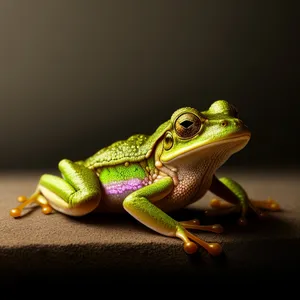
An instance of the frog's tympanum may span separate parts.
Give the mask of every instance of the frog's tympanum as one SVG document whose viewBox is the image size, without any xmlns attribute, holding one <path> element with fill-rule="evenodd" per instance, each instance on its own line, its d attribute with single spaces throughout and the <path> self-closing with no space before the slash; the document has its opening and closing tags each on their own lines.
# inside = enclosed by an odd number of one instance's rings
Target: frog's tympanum
<svg viewBox="0 0 300 300">
<path fill-rule="evenodd" d="M 199 245 L 204 248 L 212 255 L 218 255 L 223 251 L 219 243 L 206 243 L 187 229 L 209 231 L 219 233 L 223 232 L 221 225 L 202 226 L 198 220 L 177 221 L 170 217 L 168 213 L 187 206 L 200 199 L 208 190 L 224 200 L 213 199 L 211 205 L 220 212 L 238 210 L 240 214 L 239 223 L 246 223 L 246 213 L 250 210 L 262 215 L 265 210 L 275 211 L 280 209 L 278 204 L 272 200 L 261 201 L 249 199 L 243 188 L 236 182 L 228 178 L 217 178 L 215 172 L 230 156 L 244 148 L 250 138 L 250 132 L 238 115 L 237 109 L 226 101 L 218 100 L 211 105 L 208 110 L 201 112 L 194 108 L 188 107 L 180 108 L 173 113 L 170 119 L 160 125 L 152 135 L 136 134 L 125 140 L 118 141 L 100 150 L 92 156 L 84 160 L 73 162 L 65 158 L 59 162 L 58 167 L 61 173 L 61 177 L 45 174 L 41 176 L 35 192 L 28 198 L 21 196 L 17 199 L 23 203 L 9 212 L 12 217 L 21 217 L 23 208 L 31 203 L 35 202 L 41 206 L 43 213 L 48 214 L 54 210 L 72 216 L 82 216 L 96 210 L 106 212 L 126 212 L 143 224 L 160 234 L 181 239 L 186 253 L 191 254 L 197 251 Z"/>
</svg>

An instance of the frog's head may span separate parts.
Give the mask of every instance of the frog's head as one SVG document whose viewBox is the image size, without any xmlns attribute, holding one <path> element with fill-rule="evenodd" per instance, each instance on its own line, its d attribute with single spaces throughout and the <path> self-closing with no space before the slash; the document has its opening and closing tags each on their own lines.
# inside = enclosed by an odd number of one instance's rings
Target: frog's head
<svg viewBox="0 0 300 300">
<path fill-rule="evenodd" d="M 178 166 L 182 162 L 192 164 L 202 161 L 204 163 L 215 162 L 217 167 L 223 163 L 234 153 L 245 147 L 249 140 L 251 135 L 248 129 L 239 118 L 237 109 L 225 100 L 217 100 L 206 111 L 200 112 L 196 109 L 188 107 L 181 108 L 174 112 L 171 118 L 171 125 L 164 135 L 162 150 L 160 157 L 161 162 L 167 165 Z"/>
</svg>

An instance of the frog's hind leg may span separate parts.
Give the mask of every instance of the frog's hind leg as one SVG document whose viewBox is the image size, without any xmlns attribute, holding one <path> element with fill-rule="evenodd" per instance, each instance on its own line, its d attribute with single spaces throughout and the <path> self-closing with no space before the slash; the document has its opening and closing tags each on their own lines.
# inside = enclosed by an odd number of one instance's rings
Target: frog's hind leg
<svg viewBox="0 0 300 300">
<path fill-rule="evenodd" d="M 43 213 L 48 214 L 54 209 L 65 214 L 73 216 L 79 216 L 87 214 L 96 208 L 100 202 L 101 194 L 100 183 L 95 173 L 82 165 L 64 159 L 58 164 L 63 178 L 49 174 L 45 174 L 41 176 L 39 183 L 35 192 L 31 197 L 27 198 L 22 196 L 17 199 L 22 203 L 17 207 L 10 211 L 10 215 L 14 217 L 20 217 L 24 208 L 32 203 L 36 203 L 42 207 Z"/>
<path fill-rule="evenodd" d="M 220 200 L 215 198 L 211 200 L 210 206 L 215 209 L 211 211 L 206 211 L 206 214 L 212 216 L 223 215 L 228 214 L 234 212 L 241 212 L 241 216 L 239 219 L 239 223 L 242 225 L 246 224 L 246 215 L 249 209 L 253 211 L 257 215 L 260 217 L 264 217 L 267 214 L 264 212 L 268 211 L 272 212 L 281 210 L 280 206 L 277 202 L 270 198 L 266 200 L 253 200 L 249 198 L 246 192 L 238 183 L 231 179 L 225 177 L 220 179 L 214 178 L 212 188 L 211 186 L 211 191 L 225 200 Z"/>
<path fill-rule="evenodd" d="M 281 211 L 281 208 L 279 204 L 274 200 L 269 197 L 267 200 L 257 200 L 249 199 L 248 204 L 249 207 L 259 215 L 263 213 L 261 210 L 270 211 Z M 238 209 L 239 208 L 233 205 L 234 204 L 215 198 L 211 200 L 210 205 L 213 208 L 223 209 L 224 214 L 229 213 Z"/>
</svg>

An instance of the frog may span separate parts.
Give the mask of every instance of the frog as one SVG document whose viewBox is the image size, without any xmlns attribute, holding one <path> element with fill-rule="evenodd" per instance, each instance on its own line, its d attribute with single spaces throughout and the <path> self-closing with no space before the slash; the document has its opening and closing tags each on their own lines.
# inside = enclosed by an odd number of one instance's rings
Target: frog
<svg viewBox="0 0 300 300">
<path fill-rule="evenodd" d="M 164 236 L 181 240 L 186 254 L 195 254 L 201 247 L 212 256 L 217 256 L 224 252 L 221 243 L 205 241 L 192 231 L 196 230 L 212 232 L 218 234 L 223 232 L 222 224 L 202 225 L 197 218 L 180 222 L 172 217 L 172 212 L 182 209 L 200 200 L 210 190 L 217 198 L 211 199 L 212 210 L 206 210 L 206 213 L 212 212 L 223 214 L 235 211 L 239 214 L 238 224 L 246 224 L 250 211 L 262 217 L 268 211 L 280 211 L 280 205 L 272 199 L 260 200 L 250 199 L 244 188 L 234 179 L 227 177 L 218 177 L 216 172 L 232 155 L 242 150 L 248 143 L 251 137 L 251 132 L 241 119 L 237 107 L 226 100 L 216 100 L 204 111 L 188 106 L 179 108 L 171 114 L 170 118 L 157 127 L 151 135 L 136 133 L 126 139 L 114 142 L 82 160 L 73 161 L 66 158 L 59 161 L 58 168 L 60 175 L 42 174 L 35 190 L 29 197 L 19 195 L 18 200 L 22 203 L 9 211 L 12 218 L 22 218 L 24 208 L 34 203 L 39 205 L 46 216 L 56 212 L 73 217 L 81 217 L 93 212 L 118 213 L 126 213 L 151 230 Z"/>
</svg>

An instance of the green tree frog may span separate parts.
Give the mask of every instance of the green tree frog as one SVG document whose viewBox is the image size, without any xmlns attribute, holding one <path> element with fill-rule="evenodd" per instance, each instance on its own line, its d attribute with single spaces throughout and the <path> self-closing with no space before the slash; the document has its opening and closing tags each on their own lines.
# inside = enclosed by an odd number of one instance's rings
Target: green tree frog
<svg viewBox="0 0 300 300">
<path fill-rule="evenodd" d="M 187 229 L 204 230 L 219 233 L 223 230 L 220 224 L 203 226 L 197 219 L 185 221 L 175 221 L 168 213 L 182 208 L 197 201 L 209 190 L 223 200 L 213 199 L 211 205 L 221 212 L 227 207 L 227 211 L 238 210 L 240 214 L 240 223 L 244 224 L 246 220 L 246 214 L 249 209 L 259 214 L 266 210 L 275 211 L 280 209 L 279 205 L 271 199 L 262 201 L 250 200 L 242 187 L 232 179 L 226 178 L 217 178 L 215 172 L 230 156 L 244 148 L 250 139 L 251 133 L 239 117 L 237 109 L 225 100 L 217 100 L 205 111 L 201 112 L 194 108 L 184 107 L 177 110 L 172 114 L 170 119 L 160 125 L 152 135 L 136 134 L 125 140 L 118 141 L 100 150 L 87 159 L 74 162 L 64 158 L 57 164 L 62 177 L 46 174 L 42 175 L 35 191 L 29 198 L 21 195 L 18 199 L 21 203 L 18 207 L 11 209 L 10 214 L 13 218 L 21 217 L 23 208 L 34 202 L 41 206 L 43 213 L 48 214 L 54 210 L 72 216 L 83 216 L 95 210 L 106 212 L 126 212 L 143 224 L 158 233 L 170 237 L 177 237 L 183 241 L 183 248 L 187 254 L 195 253 L 200 245 L 212 255 L 218 255 L 223 251 L 220 243 L 207 243 Z"/>
</svg>

